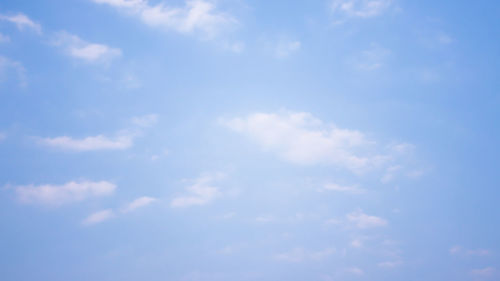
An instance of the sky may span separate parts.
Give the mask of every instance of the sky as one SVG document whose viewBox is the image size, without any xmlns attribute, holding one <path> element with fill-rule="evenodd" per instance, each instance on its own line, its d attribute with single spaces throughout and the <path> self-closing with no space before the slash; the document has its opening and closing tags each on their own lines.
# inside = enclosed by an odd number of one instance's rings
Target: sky
<svg viewBox="0 0 500 281">
<path fill-rule="evenodd" d="M 309 1 L 187 0 L 3 0 L 0 9 L 0 281 L 49 281 L 254 281 L 402 281 L 500 281 L 500 148 L 500 82 L 498 75 L 500 64 L 500 4 L 494 1 L 318 0 Z"/>
</svg>

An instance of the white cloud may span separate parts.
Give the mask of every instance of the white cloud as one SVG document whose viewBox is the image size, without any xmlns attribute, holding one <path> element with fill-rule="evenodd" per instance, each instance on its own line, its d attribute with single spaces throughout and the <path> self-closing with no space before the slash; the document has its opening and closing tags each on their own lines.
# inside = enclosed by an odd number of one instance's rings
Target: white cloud
<svg viewBox="0 0 500 281">
<path fill-rule="evenodd" d="M 308 251 L 302 248 L 296 248 L 288 252 L 278 254 L 274 256 L 275 260 L 286 262 L 292 262 L 294 263 L 306 261 L 319 261 L 323 260 L 327 258 L 336 252 L 336 250 L 332 248 L 328 248 L 320 251 Z"/>
<path fill-rule="evenodd" d="M 377 16 L 381 14 L 391 6 L 391 0 L 333 0 L 331 4 L 331 8 L 334 15 L 335 16 L 343 18 L 369 18 Z"/>
<path fill-rule="evenodd" d="M 10 42 L 10 38 L 8 36 L 1 33 L 0 34 L 0 43 Z"/>
<path fill-rule="evenodd" d="M 41 35 L 42 31 L 41 25 L 33 21 L 27 16 L 21 13 L 14 15 L 0 15 L 0 20 L 2 20 L 10 22 L 16 25 L 19 30 L 30 29 L 34 30 L 37 33 Z"/>
<path fill-rule="evenodd" d="M 488 268 L 477 269 L 471 270 L 470 274 L 479 277 L 491 277 L 496 271 L 496 269 L 492 267 L 486 267 Z"/>
<path fill-rule="evenodd" d="M 157 123 L 158 119 L 158 115 L 156 114 L 149 114 L 147 115 L 135 117 L 132 118 L 132 123 L 140 127 L 144 127 L 146 128 L 154 126 Z"/>
<path fill-rule="evenodd" d="M 370 48 L 362 51 L 358 54 L 353 57 L 350 62 L 353 68 L 363 71 L 373 71 L 378 69 L 382 67 L 391 53 L 388 49 L 381 47 L 376 44 L 371 44 Z"/>
<path fill-rule="evenodd" d="M 174 198 L 171 202 L 171 207 L 176 208 L 188 207 L 205 205 L 210 203 L 217 197 L 221 194 L 219 187 L 213 186 L 214 182 L 218 181 L 224 177 L 224 175 L 220 173 L 215 174 L 205 174 L 198 178 L 199 179 L 194 180 L 194 184 L 186 188 L 187 194 L 180 196 Z"/>
<path fill-rule="evenodd" d="M 299 41 L 287 41 L 285 42 L 279 42 L 275 48 L 275 56 L 279 58 L 285 58 L 296 52 L 300 50 L 301 46 L 301 42 Z"/>
<path fill-rule="evenodd" d="M 474 256 L 486 256 L 491 255 L 491 251 L 486 249 L 476 249 L 472 250 L 470 249 L 466 249 L 461 246 L 452 246 L 454 247 L 450 248 L 449 253 L 452 255 Z"/>
<path fill-rule="evenodd" d="M 333 125 L 328 125 L 306 112 L 292 112 L 286 111 L 278 114 L 272 113 L 255 113 L 243 118 L 236 118 L 228 120 L 222 120 L 221 123 L 232 130 L 247 136 L 254 140 L 266 150 L 274 152 L 284 159 L 292 163 L 304 165 L 321 164 L 331 164 L 358 172 L 378 166 L 388 159 L 388 157 L 379 155 L 365 156 L 360 156 L 357 151 L 361 149 L 368 150 L 374 144 L 365 138 L 364 134 L 356 130 L 340 129 Z"/>
<path fill-rule="evenodd" d="M 73 181 L 62 185 L 49 185 L 51 184 L 37 186 L 33 185 L 15 187 L 15 189 L 17 196 L 22 203 L 29 204 L 38 204 L 52 206 L 57 206 L 82 201 L 94 197 L 99 197 L 108 196 L 114 193 L 116 185 L 110 182 L 104 181 L 97 182 L 87 181 L 81 181 L 77 182 Z"/>
<path fill-rule="evenodd" d="M 194 33 L 201 34 L 201 37 L 210 38 L 218 34 L 225 28 L 235 25 L 238 22 L 230 15 L 217 11 L 215 4 L 211 2 L 203 0 L 192 0 L 186 1 L 184 7 L 171 7 L 167 6 L 163 3 L 152 5 L 146 0 L 92 0 L 93 2 L 101 4 L 106 4 L 125 11 L 129 14 L 138 18 L 144 23 L 150 26 L 174 31 L 185 34 Z"/>
<path fill-rule="evenodd" d="M 388 183 L 392 181 L 396 176 L 397 172 L 401 170 L 402 168 L 401 166 L 398 165 L 387 167 L 385 173 L 381 179 L 381 182 L 384 183 Z"/>
<path fill-rule="evenodd" d="M 84 40 L 75 35 L 65 32 L 59 32 L 51 43 L 55 46 L 62 48 L 66 54 L 79 60 L 84 61 L 88 63 L 108 63 L 114 59 L 121 56 L 122 53 L 120 49 L 110 47 L 103 44 L 91 43 Z"/>
<path fill-rule="evenodd" d="M 113 138 L 111 138 L 101 135 L 96 136 L 92 136 L 81 139 L 76 139 L 66 136 L 57 137 L 53 138 L 43 138 L 39 139 L 39 143 L 47 146 L 64 150 L 76 151 L 80 152 L 84 151 L 105 150 L 122 150 L 130 148 L 133 144 L 133 135 L 124 135 Z"/>
<path fill-rule="evenodd" d="M 359 188 L 355 186 L 343 186 L 333 183 L 329 183 L 324 185 L 324 190 L 334 191 L 339 192 L 354 194 L 362 194 L 366 192 L 366 190 Z"/>
<path fill-rule="evenodd" d="M 400 261 L 384 261 L 386 262 L 382 262 L 378 263 L 378 266 L 384 268 L 394 268 L 399 266 L 403 263 Z"/>
<path fill-rule="evenodd" d="M 354 275 L 358 275 L 359 276 L 364 275 L 364 271 L 362 269 L 355 267 L 349 267 L 351 268 L 346 268 L 345 270 L 346 272 Z"/>
<path fill-rule="evenodd" d="M 156 198 L 148 197 L 144 196 L 136 199 L 127 205 L 123 210 L 124 213 L 126 213 L 134 211 L 140 208 L 144 207 L 153 203 L 158 200 Z"/>
<path fill-rule="evenodd" d="M 103 210 L 92 214 L 85 219 L 82 223 L 83 225 L 87 226 L 103 222 L 107 220 L 111 219 L 115 217 L 115 215 L 113 211 L 109 209 L 105 210 Z"/>
<path fill-rule="evenodd" d="M 263 215 L 261 216 L 257 216 L 259 217 L 255 218 L 256 222 L 263 223 L 267 223 L 275 221 L 277 219 L 273 216 L 269 215 Z"/>
<path fill-rule="evenodd" d="M 26 81 L 26 71 L 24 67 L 21 63 L 2 56 L 0 56 L 0 83 L 4 82 L 10 75 L 14 75 L 17 76 L 17 79 L 19 83 L 22 87 L 26 86 L 27 82 Z"/>
<path fill-rule="evenodd" d="M 352 223 L 357 227 L 361 229 L 365 229 L 369 228 L 380 227 L 386 226 L 388 223 L 386 220 L 379 217 L 367 215 L 361 211 L 356 211 L 347 215 L 346 216 L 347 220 Z"/>
</svg>

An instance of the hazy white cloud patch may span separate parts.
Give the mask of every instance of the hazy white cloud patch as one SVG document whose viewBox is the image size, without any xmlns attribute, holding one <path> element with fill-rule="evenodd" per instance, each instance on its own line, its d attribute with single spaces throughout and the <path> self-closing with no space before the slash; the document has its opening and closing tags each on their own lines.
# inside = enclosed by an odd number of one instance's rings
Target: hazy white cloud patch
<svg viewBox="0 0 500 281">
<path fill-rule="evenodd" d="M 43 145 L 63 150 L 82 152 L 86 151 L 107 150 L 124 150 L 130 148 L 133 144 L 134 135 L 123 135 L 112 138 L 101 135 L 87 137 L 79 139 L 66 136 L 57 137 L 51 138 L 43 138 L 39 139 L 39 143 Z"/>
<path fill-rule="evenodd" d="M 158 121 L 158 115 L 156 114 L 148 114 L 148 115 L 133 117 L 132 119 L 132 123 L 137 126 L 142 127 L 148 128 L 154 126 Z"/>
<path fill-rule="evenodd" d="M 111 182 L 105 181 L 94 182 L 90 181 L 72 181 L 61 185 L 53 185 L 49 184 L 35 186 L 37 185 L 19 186 L 15 187 L 15 191 L 20 202 L 27 204 L 37 204 L 51 206 L 58 206 L 78 202 L 91 198 L 109 196 L 113 194 L 117 186 Z"/>
<path fill-rule="evenodd" d="M 350 274 L 360 276 L 364 275 L 364 271 L 361 269 L 357 267 L 348 267 L 350 268 L 346 268 L 345 271 L 346 272 Z"/>
<path fill-rule="evenodd" d="M 301 45 L 302 45 L 300 41 L 282 41 L 277 44 L 274 50 L 275 56 L 278 58 L 284 58 L 288 57 L 297 52 L 301 49 Z"/>
<path fill-rule="evenodd" d="M 4 133 L 0 132 L 0 142 L 6 139 L 7 137 L 8 136 Z"/>
<path fill-rule="evenodd" d="M 372 44 L 368 49 L 362 51 L 351 58 L 348 63 L 355 69 L 363 71 L 374 71 L 379 69 L 383 67 L 391 53 L 391 51 L 376 44 Z"/>
<path fill-rule="evenodd" d="M 449 253 L 452 255 L 467 256 L 488 256 L 492 254 L 493 253 L 489 250 L 485 249 L 467 249 L 461 246 L 454 246 L 449 249 Z"/>
<path fill-rule="evenodd" d="M 122 211 L 122 212 L 126 213 L 134 211 L 140 208 L 146 207 L 147 206 L 157 201 L 157 199 L 156 198 L 144 196 L 136 199 L 128 204 L 127 205 Z"/>
<path fill-rule="evenodd" d="M 1 33 L 0 34 L 0 43 L 3 43 L 10 42 L 10 38 L 8 36 Z"/>
<path fill-rule="evenodd" d="M 375 143 L 367 139 L 364 134 L 356 130 L 342 129 L 330 124 L 326 124 L 309 113 L 284 111 L 279 113 L 255 113 L 243 118 L 222 119 L 221 123 L 230 129 L 248 137 L 253 140 L 266 150 L 275 153 L 285 160 L 295 164 L 305 165 L 322 164 L 330 164 L 349 169 L 356 172 L 361 172 L 381 165 L 389 160 L 390 156 L 377 153 L 365 153 L 365 155 L 358 151 L 367 151 L 374 147 Z"/>
<path fill-rule="evenodd" d="M 14 76 L 16 77 L 18 82 L 21 87 L 25 87 L 27 85 L 26 72 L 26 71 L 23 65 L 19 62 L 10 59 L 6 57 L 0 56 L 0 84 L 4 83 L 9 77 Z"/>
<path fill-rule="evenodd" d="M 496 271 L 496 269 L 492 267 L 488 267 L 484 268 L 476 269 L 470 271 L 470 274 L 476 277 L 484 277 L 482 278 L 490 277 L 494 275 Z"/>
<path fill-rule="evenodd" d="M 0 13 L 0 20 L 9 22 L 15 24 L 19 30 L 31 29 L 32 30 L 39 34 L 43 33 L 42 32 L 42 28 L 41 25 L 37 23 L 32 20 L 27 16 L 25 14 L 19 13 L 18 14 L 12 15 L 1 15 Z"/>
<path fill-rule="evenodd" d="M 402 265 L 402 262 L 400 261 L 384 261 L 386 262 L 382 262 L 378 263 L 378 267 L 385 268 L 394 268 L 398 267 Z"/>
<path fill-rule="evenodd" d="M 358 187 L 356 186 L 349 186 L 341 185 L 333 183 L 328 183 L 323 186 L 323 190 L 329 191 L 333 191 L 337 192 L 353 194 L 362 194 L 366 193 L 366 190 Z"/>
<path fill-rule="evenodd" d="M 92 214 L 82 221 L 83 226 L 88 226 L 104 222 L 115 217 L 115 213 L 111 209 L 107 209 L 105 210 L 99 211 Z"/>
<path fill-rule="evenodd" d="M 217 173 L 213 174 L 205 174 L 198 178 L 194 180 L 193 184 L 192 184 L 186 188 L 186 194 L 175 197 L 171 202 L 170 206 L 173 208 L 180 208 L 206 205 L 210 203 L 214 200 L 221 195 L 220 188 L 214 185 L 217 181 L 219 181 L 225 177 L 225 175 L 221 173 Z"/>
<path fill-rule="evenodd" d="M 68 55 L 78 60 L 83 61 L 87 63 L 108 63 L 122 55 L 122 51 L 117 48 L 113 48 L 103 44 L 93 43 L 88 42 L 75 35 L 71 34 L 65 31 L 57 33 L 57 34 L 52 41 L 52 44 L 60 48 Z"/>
<path fill-rule="evenodd" d="M 92 0 L 93 2 L 108 5 L 124 11 L 130 15 L 134 16 L 149 26 L 161 28 L 174 31 L 185 34 L 190 34 L 195 33 L 204 38 L 212 38 L 224 30 L 237 24 L 237 20 L 229 14 L 218 11 L 215 3 L 211 1 L 199 0 L 186 0 L 183 7 L 171 7 L 162 2 L 157 4 L 152 4 L 146 0 L 141 1 L 137 0 Z"/>
<path fill-rule="evenodd" d="M 364 213 L 360 210 L 354 212 L 347 215 L 346 216 L 347 220 L 358 228 L 363 229 L 374 228 L 379 227 L 383 227 L 388 225 L 388 223 L 385 219 L 375 216 L 368 215 Z"/>
<path fill-rule="evenodd" d="M 337 21 L 340 22 L 350 18 L 368 18 L 375 17 L 380 15 L 388 9 L 392 5 L 392 0 L 332 0 L 330 7 Z"/>
<path fill-rule="evenodd" d="M 309 251 L 302 248 L 296 248 L 287 252 L 276 254 L 274 257 L 275 260 L 279 261 L 295 263 L 307 261 L 321 261 L 329 257 L 334 254 L 336 250 L 332 248 L 328 248 L 323 250 L 317 251 Z"/>
</svg>

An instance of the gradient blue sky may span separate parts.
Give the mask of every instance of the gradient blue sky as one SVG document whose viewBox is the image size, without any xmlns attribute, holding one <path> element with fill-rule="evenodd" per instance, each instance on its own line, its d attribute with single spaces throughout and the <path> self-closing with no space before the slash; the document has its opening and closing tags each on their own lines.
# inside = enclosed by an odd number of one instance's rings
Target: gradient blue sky
<svg viewBox="0 0 500 281">
<path fill-rule="evenodd" d="M 11 281 L 122 281 L 133 280 L 164 281 L 239 281 L 252 280 L 327 281 L 374 280 L 387 281 L 491 281 L 500 279 L 500 174 L 499 125 L 500 4 L 493 1 L 325 0 L 317 1 L 176 0 L 3 0 L 0 5 L 0 280 Z"/>
</svg>

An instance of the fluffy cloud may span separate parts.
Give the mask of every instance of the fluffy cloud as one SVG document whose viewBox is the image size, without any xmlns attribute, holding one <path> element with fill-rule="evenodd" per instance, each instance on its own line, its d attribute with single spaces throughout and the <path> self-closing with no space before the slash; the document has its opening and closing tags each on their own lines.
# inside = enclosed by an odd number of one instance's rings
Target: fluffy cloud
<svg viewBox="0 0 500 281">
<path fill-rule="evenodd" d="M 92 214 L 85 219 L 83 220 L 82 224 L 86 226 L 88 226 L 103 222 L 107 220 L 111 219 L 115 217 L 115 215 L 113 211 L 109 209 L 100 211 L 97 212 Z"/>
<path fill-rule="evenodd" d="M 144 196 L 136 199 L 127 205 L 122 211 L 125 213 L 131 212 L 143 207 L 144 207 L 153 203 L 158 200 L 156 198 L 148 197 Z"/>
<path fill-rule="evenodd" d="M 26 86 L 27 82 L 26 81 L 26 71 L 24 67 L 21 63 L 2 56 L 0 56 L 0 84 L 11 76 L 16 76 L 20 86 Z"/>
<path fill-rule="evenodd" d="M 321 164 L 331 164 L 358 172 L 378 166 L 388 159 L 388 156 L 378 155 L 366 155 L 362 156 L 359 150 L 368 150 L 374 143 L 366 139 L 363 133 L 355 130 L 342 129 L 332 125 L 328 125 L 308 113 L 300 112 L 286 112 L 276 113 L 255 113 L 243 118 L 237 118 L 221 121 L 222 124 L 234 131 L 248 136 L 267 150 L 277 154 L 282 158 L 292 163 L 304 165 Z"/>
<path fill-rule="evenodd" d="M 284 42 L 279 42 L 275 48 L 275 56 L 279 58 L 285 58 L 296 52 L 300 50 L 301 46 L 301 42 L 299 41 L 288 41 Z"/>
<path fill-rule="evenodd" d="M 355 186 L 344 186 L 333 183 L 327 183 L 329 184 L 325 184 L 323 188 L 324 190 L 340 192 L 354 194 L 362 194 L 366 192 L 366 190 L 359 188 Z"/>
<path fill-rule="evenodd" d="M 19 30 L 31 29 L 40 34 L 42 33 L 42 29 L 40 24 L 37 23 L 32 20 L 27 16 L 21 13 L 14 15 L 0 15 L 0 20 L 2 20 L 10 22 L 16 25 Z"/>
<path fill-rule="evenodd" d="M 196 179 L 192 185 L 186 188 L 187 194 L 180 196 L 174 198 L 171 202 L 171 207 L 175 208 L 196 206 L 209 204 L 211 202 L 221 193 L 218 187 L 213 186 L 213 183 L 223 178 L 225 176 L 222 174 L 206 174 L 197 179 Z"/>
<path fill-rule="evenodd" d="M 392 0 L 333 0 L 331 4 L 331 9 L 335 16 L 351 18 L 368 18 L 377 16 L 381 14 L 390 7 Z"/>
<path fill-rule="evenodd" d="M 115 184 L 105 181 L 96 182 L 88 181 L 81 181 L 77 182 L 73 181 L 62 185 L 41 185 L 37 186 L 33 185 L 15 187 L 15 189 L 17 196 L 22 203 L 29 204 L 38 204 L 50 206 L 57 206 L 82 201 L 94 197 L 99 197 L 108 196 L 114 193 L 116 186 Z"/>
<path fill-rule="evenodd" d="M 367 215 L 361 211 L 357 211 L 346 215 L 347 220 L 352 223 L 358 228 L 363 229 L 371 228 L 380 227 L 386 226 L 388 223 L 386 220 L 379 217 Z"/>
<path fill-rule="evenodd" d="M 327 258 L 336 252 L 334 248 L 329 248 L 319 251 L 308 251 L 304 249 L 300 248 L 296 248 L 288 252 L 278 254 L 274 256 L 275 260 L 287 262 L 292 262 L 297 263 L 295 262 L 311 261 L 309 260 L 315 261 L 319 261 L 323 260 Z"/>
<path fill-rule="evenodd" d="M 237 22 L 232 16 L 219 12 L 212 2 L 201 0 L 192 0 L 186 1 L 184 7 L 169 7 L 162 3 L 154 5 L 145 0 L 92 0 L 93 2 L 101 4 L 106 4 L 125 11 L 129 14 L 138 18 L 144 23 L 153 27 L 157 27 L 186 34 L 193 33 L 198 33 L 207 38 L 213 37 L 226 27 L 236 24 Z"/>
<path fill-rule="evenodd" d="M 90 63 L 108 63 L 115 58 L 120 57 L 122 53 L 120 49 L 114 48 L 101 44 L 87 42 L 83 40 L 77 36 L 66 32 L 59 32 L 51 43 L 55 46 L 62 48 L 66 54 L 72 57 L 85 62 Z"/>
<path fill-rule="evenodd" d="M 57 137 L 53 138 L 45 138 L 39 139 L 39 143 L 47 146 L 65 150 L 76 151 L 112 150 L 122 150 L 130 148 L 133 144 L 133 136 L 129 135 L 125 135 L 114 138 L 110 138 L 102 135 L 88 137 L 80 139 L 77 139 L 66 136 Z"/>
</svg>

